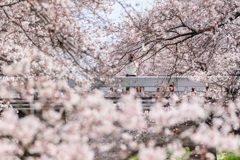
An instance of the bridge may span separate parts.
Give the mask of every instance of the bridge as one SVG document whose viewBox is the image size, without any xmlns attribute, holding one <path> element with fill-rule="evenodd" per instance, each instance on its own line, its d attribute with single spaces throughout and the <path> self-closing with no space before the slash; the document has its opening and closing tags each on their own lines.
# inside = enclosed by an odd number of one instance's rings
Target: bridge
<svg viewBox="0 0 240 160">
<path fill-rule="evenodd" d="M 166 77 L 159 77 L 155 76 L 153 77 L 114 77 L 113 81 L 112 82 L 101 87 L 100 86 L 100 90 L 104 91 L 106 94 L 105 93 L 105 98 L 112 100 L 116 105 L 118 104 L 119 100 L 121 94 L 125 94 L 126 92 L 126 88 L 129 87 L 135 89 L 137 93 L 140 93 L 139 99 L 140 97 L 142 101 L 143 110 L 149 110 L 152 104 L 156 102 L 159 95 L 161 96 L 161 92 L 164 93 L 171 93 L 202 92 L 213 92 L 217 91 L 224 92 L 225 90 L 224 88 L 216 86 L 215 85 L 202 82 L 196 82 L 191 80 L 187 77 L 182 76 Z M 220 80 L 224 78 L 230 78 L 228 77 L 208 77 L 211 79 Z M 118 93 L 118 95 L 117 96 L 111 96 L 112 93 L 114 95 L 114 93 Z"/>
<path fill-rule="evenodd" d="M 155 103 L 157 97 L 151 96 L 146 96 L 143 94 L 148 93 L 158 93 L 171 92 L 175 93 L 184 92 L 209 92 L 218 90 L 222 92 L 224 91 L 224 88 L 214 86 L 214 85 L 202 82 L 196 82 L 191 80 L 187 77 L 180 76 L 170 77 L 160 77 L 154 76 L 156 77 L 114 77 L 112 82 L 104 85 L 100 87 L 100 91 L 101 90 L 106 93 L 117 93 L 119 94 L 126 93 L 126 87 L 128 87 L 136 89 L 136 92 L 141 93 L 141 97 L 140 97 L 142 100 L 143 110 L 147 109 L 148 110 L 151 105 Z M 11 106 L 19 111 L 28 112 L 32 110 L 38 110 L 40 109 L 34 107 L 34 105 L 30 106 L 29 102 L 26 100 L 24 100 L 17 98 L 10 101 Z M 105 98 L 113 101 L 113 103 L 117 104 L 120 96 L 107 96 L 106 94 Z M 73 87 L 76 85 L 74 81 L 70 80 L 69 82 L 68 80 L 69 86 Z M 219 78 L 219 77 L 211 77 L 214 78 Z M 225 77 L 221 77 L 220 78 L 224 78 Z M 54 104 L 50 105 L 54 106 Z"/>
</svg>

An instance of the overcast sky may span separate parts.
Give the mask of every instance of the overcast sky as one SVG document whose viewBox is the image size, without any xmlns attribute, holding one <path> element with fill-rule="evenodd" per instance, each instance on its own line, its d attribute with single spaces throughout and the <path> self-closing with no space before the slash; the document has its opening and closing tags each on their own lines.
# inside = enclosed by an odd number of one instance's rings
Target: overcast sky
<svg viewBox="0 0 240 160">
<path fill-rule="evenodd" d="M 132 5 L 136 10 L 142 12 L 140 11 L 144 11 L 144 9 L 147 9 L 145 8 L 150 9 L 151 7 L 151 2 L 153 2 L 153 0 L 130 0 L 126 1 L 127 3 Z M 121 16 L 122 13 L 124 13 L 124 10 L 117 2 L 113 7 L 114 10 L 110 16 L 109 14 L 109 19 L 118 21 L 120 16 Z M 138 5 L 136 7 L 136 4 L 140 4 Z"/>
</svg>

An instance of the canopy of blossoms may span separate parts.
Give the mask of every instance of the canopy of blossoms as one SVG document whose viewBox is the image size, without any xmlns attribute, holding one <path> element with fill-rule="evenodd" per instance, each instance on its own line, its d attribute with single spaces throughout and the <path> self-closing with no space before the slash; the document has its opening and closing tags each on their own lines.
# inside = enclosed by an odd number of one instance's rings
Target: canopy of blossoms
<svg viewBox="0 0 240 160">
<path fill-rule="evenodd" d="M 206 159 L 215 159 L 216 152 L 229 151 L 238 153 L 240 146 L 240 137 L 230 135 L 230 131 L 239 129 L 239 120 L 240 101 L 237 93 L 233 94 L 216 92 L 206 93 L 191 93 L 178 95 L 172 94 L 160 97 L 149 112 L 143 113 L 141 100 L 133 89 L 127 94 L 122 95 L 118 104 L 104 98 L 104 93 L 94 88 L 100 81 L 105 82 L 116 75 L 125 75 L 124 69 L 129 53 L 133 53 L 140 62 L 139 75 L 182 75 L 200 77 L 192 80 L 203 81 L 227 88 L 234 88 L 238 90 L 238 78 L 228 75 L 239 68 L 239 30 L 240 2 L 235 0 L 171 0 L 167 1 L 155 0 L 152 8 L 140 13 L 123 1 L 117 0 L 7 0 L 0 2 L 0 72 L 1 76 L 0 89 L 1 105 L 0 128 L 0 154 L 2 159 L 83 160 L 110 160 L 129 159 L 133 157 L 143 160 L 164 160 L 168 158 L 178 158 L 184 155 L 191 158 Z M 120 23 L 115 24 L 108 20 L 107 15 L 111 13 L 113 4 L 121 6 L 125 12 Z M 11 103 L 14 99 L 27 100 L 31 109 L 28 115 L 21 116 L 19 111 L 12 107 Z M 77 84 L 75 88 L 69 88 L 68 79 L 74 79 Z M 227 76 L 221 80 L 206 78 L 212 76 Z M 113 41 L 100 39 L 107 36 L 112 37 Z M 189 147 L 190 151 L 187 156 L 184 147 Z"/>
</svg>

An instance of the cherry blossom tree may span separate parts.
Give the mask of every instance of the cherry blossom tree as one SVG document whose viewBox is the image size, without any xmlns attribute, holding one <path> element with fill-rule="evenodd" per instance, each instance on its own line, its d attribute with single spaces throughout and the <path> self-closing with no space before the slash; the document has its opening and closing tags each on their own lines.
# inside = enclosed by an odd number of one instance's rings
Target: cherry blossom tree
<svg viewBox="0 0 240 160">
<path fill-rule="evenodd" d="M 229 102 L 229 98 L 232 100 L 236 100 L 238 96 L 239 82 L 237 75 L 239 67 L 239 7 L 240 5 L 238 1 L 227 1 L 223 0 L 215 1 L 206 1 L 202 0 L 196 1 L 187 1 L 183 0 L 175 1 L 166 1 L 156 0 L 153 5 L 153 8 L 144 12 L 138 12 L 131 7 L 122 2 L 117 1 L 124 9 L 126 13 L 125 17 L 125 21 L 115 26 L 112 31 L 117 37 L 117 43 L 112 44 L 116 48 L 110 53 L 111 59 L 108 65 L 112 67 L 109 73 L 111 75 L 124 75 L 125 68 L 129 54 L 134 52 L 136 60 L 140 60 L 139 75 L 176 76 L 189 76 L 191 79 L 208 83 L 214 84 L 227 90 L 222 96 L 219 92 L 214 93 L 200 94 L 199 96 L 206 97 L 206 101 L 214 105 L 216 102 L 226 107 Z M 211 127 L 215 110 L 211 110 L 208 115 L 207 121 L 211 121 L 211 123 L 207 122 Z M 188 95 L 193 97 L 193 94 Z"/>
<path fill-rule="evenodd" d="M 59 159 L 64 160 L 74 159 L 85 160 L 128 159 L 136 156 L 139 160 L 177 158 L 184 156 L 199 159 L 215 159 L 216 148 L 220 151 L 237 151 L 239 147 L 239 136 L 232 136 L 228 133 L 234 128 L 239 128 L 239 116 L 240 102 L 237 98 L 232 102 L 222 103 L 224 96 L 212 93 L 207 93 L 209 98 L 216 96 L 217 101 L 207 101 L 205 93 L 194 93 L 179 95 L 172 95 L 167 99 L 161 96 L 149 112 L 143 113 L 141 101 L 133 90 L 128 94 L 122 96 L 119 103 L 115 104 L 104 98 L 104 93 L 90 88 L 90 84 L 96 79 L 105 78 L 114 74 L 121 74 L 127 58 L 127 53 L 135 53 L 137 58 L 142 61 L 139 73 L 143 75 L 160 75 L 164 73 L 168 75 L 187 75 L 192 76 L 201 75 L 202 81 L 209 75 L 226 75 L 232 70 L 238 68 L 238 18 L 239 3 L 235 1 L 226 1 L 222 0 L 214 1 L 187 1 L 183 0 L 175 1 L 155 1 L 152 9 L 143 13 L 138 13 L 121 1 L 116 1 L 125 10 L 127 14 L 122 22 L 117 26 L 108 21 L 105 15 L 111 11 L 111 6 L 115 1 L 101 0 L 15 0 L 0 1 L 0 13 L 1 73 L 2 79 L 0 85 L 1 108 L 0 127 L 0 150 L 2 159 Z M 19 111 L 11 107 L 10 102 L 17 98 L 27 100 L 33 112 L 22 117 L 18 115 Z M 105 34 L 111 35 L 115 40 L 113 45 L 110 41 L 104 42 L 98 39 Z M 71 89 L 67 83 L 68 78 L 74 79 L 80 84 Z M 221 85 L 229 85 L 227 80 L 218 81 L 213 78 L 212 82 Z M 189 147 L 191 152 L 186 154 L 184 147 Z"/>
<path fill-rule="evenodd" d="M 28 63 L 33 62 L 31 63 L 29 72 L 33 75 L 39 75 L 40 73 L 46 76 L 51 73 L 50 77 L 53 78 L 60 79 L 65 77 L 74 78 L 75 76 L 80 74 L 87 79 L 91 79 L 94 74 L 94 67 L 92 64 L 97 63 L 98 56 L 97 45 L 100 40 L 92 40 L 100 36 L 102 27 L 106 26 L 103 15 L 107 12 L 110 12 L 110 7 L 114 2 L 106 1 L 82 1 L 66 0 L 60 1 L 48 0 L 44 1 L 26 0 L 10 1 L 2 1 L 0 5 L 1 13 L 1 44 L 2 50 L 7 52 L 1 54 L 1 62 L 8 65 L 16 61 L 17 62 L 21 61 L 27 51 L 32 56 Z M 74 75 L 69 77 L 68 71 Z M 10 50 L 13 54 L 9 54 Z"/>
</svg>

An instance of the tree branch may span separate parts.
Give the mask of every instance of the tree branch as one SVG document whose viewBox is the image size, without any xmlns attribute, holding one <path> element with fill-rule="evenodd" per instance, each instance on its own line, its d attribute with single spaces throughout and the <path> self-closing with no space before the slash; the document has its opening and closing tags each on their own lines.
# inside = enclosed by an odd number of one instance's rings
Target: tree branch
<svg viewBox="0 0 240 160">
<path fill-rule="evenodd" d="M 3 5 L 0 5 L 0 8 L 7 7 L 9 7 L 17 4 L 21 2 L 28 1 L 26 0 L 21 0 L 11 3 Z"/>
</svg>

